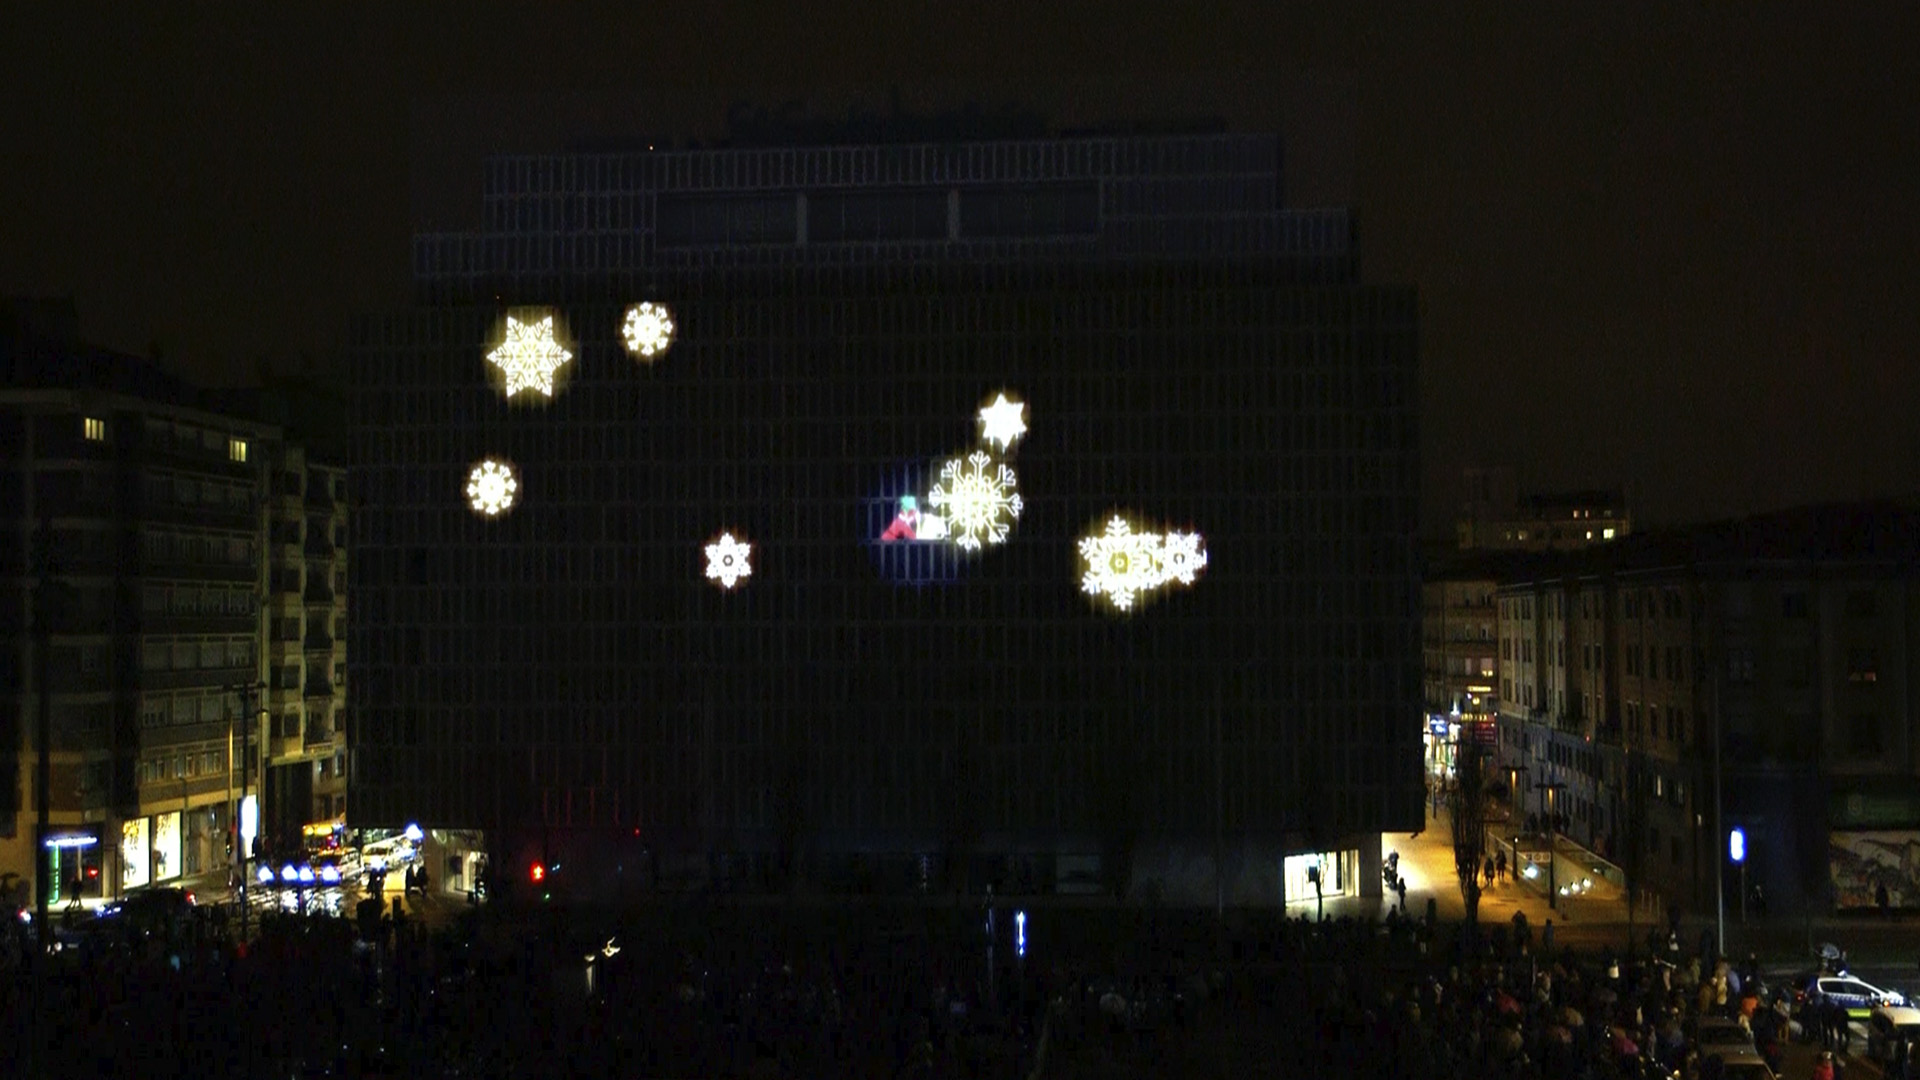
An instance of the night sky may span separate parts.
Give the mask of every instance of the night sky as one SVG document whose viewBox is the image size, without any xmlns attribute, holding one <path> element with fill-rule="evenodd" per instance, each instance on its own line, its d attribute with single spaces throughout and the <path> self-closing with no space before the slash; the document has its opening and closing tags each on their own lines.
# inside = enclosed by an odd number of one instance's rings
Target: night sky
<svg viewBox="0 0 1920 1080">
<path fill-rule="evenodd" d="M 894 87 L 908 109 L 1026 105 L 1069 127 L 1201 115 L 1287 134 L 1294 203 L 1350 202 L 1360 208 L 1365 275 L 1420 288 L 1428 521 L 1445 526 L 1464 464 L 1513 464 L 1524 487 L 1625 486 L 1643 519 L 1669 523 L 1830 498 L 1920 491 L 1920 104 L 1919 21 L 1904 4 L 1806 5 L 1790 17 L 1668 4 L 1564 5 L 1152 4 L 1137 18 L 1116 3 L 984 3 L 901 5 L 817 2 L 641 5 L 612 20 L 598 6 L 298 5 L 295 12 L 109 4 L 9 5 L 1 54 L 0 293 L 73 296 L 88 339 L 142 354 L 156 341 L 171 367 L 207 382 L 250 382 L 259 357 L 339 371 L 338 341 L 350 313 L 404 304 L 409 231 L 477 225 L 480 154 L 564 148 L 571 137 L 658 133 L 718 137 L 730 103 L 805 100 L 816 114 L 886 109 Z"/>
</svg>

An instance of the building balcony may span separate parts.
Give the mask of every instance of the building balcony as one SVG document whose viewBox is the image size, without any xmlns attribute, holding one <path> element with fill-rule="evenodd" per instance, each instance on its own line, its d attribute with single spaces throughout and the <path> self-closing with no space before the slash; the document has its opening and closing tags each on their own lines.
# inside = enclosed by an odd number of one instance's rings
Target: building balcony
<svg viewBox="0 0 1920 1080">
<path fill-rule="evenodd" d="M 337 733 L 331 724 L 323 722 L 309 722 L 304 732 L 304 745 L 308 750 L 331 745 L 335 742 Z"/>
<path fill-rule="evenodd" d="M 252 564 L 245 564 L 201 562 L 143 561 L 139 572 L 142 577 L 158 579 L 191 581 L 195 580 L 237 583 L 250 583 L 257 580 L 258 568 Z"/>
<path fill-rule="evenodd" d="M 311 558 L 324 559 L 330 559 L 336 550 L 330 540 L 322 534 L 310 532 L 302 548 L 304 556 Z"/>
<path fill-rule="evenodd" d="M 322 698 L 331 699 L 334 693 L 334 685 L 330 679 L 309 679 L 306 683 L 303 690 L 303 697 L 311 699 L 316 698 Z"/>
<path fill-rule="evenodd" d="M 140 617 L 138 632 L 149 634 L 229 634 L 254 632 L 257 628 L 257 616 L 250 614 L 242 615 L 220 614 L 145 614 Z"/>
<path fill-rule="evenodd" d="M 319 634 L 308 634 L 304 640 L 304 652 L 332 652 L 335 642 L 329 634 L 321 633 Z"/>
<path fill-rule="evenodd" d="M 336 596 L 330 584 L 310 581 L 303 593 L 303 601 L 309 604 L 331 604 Z"/>
<path fill-rule="evenodd" d="M 147 501 L 132 509 L 134 514 L 159 523 L 241 530 L 252 530 L 259 524 L 250 508 L 229 506 L 210 506 L 203 504 L 187 505 L 170 501 Z"/>
<path fill-rule="evenodd" d="M 140 687 L 147 691 L 158 691 L 197 687 L 205 688 L 229 686 L 250 681 L 254 673 L 251 667 L 227 667 L 223 668 L 202 668 L 182 670 L 142 671 L 139 678 Z"/>
</svg>

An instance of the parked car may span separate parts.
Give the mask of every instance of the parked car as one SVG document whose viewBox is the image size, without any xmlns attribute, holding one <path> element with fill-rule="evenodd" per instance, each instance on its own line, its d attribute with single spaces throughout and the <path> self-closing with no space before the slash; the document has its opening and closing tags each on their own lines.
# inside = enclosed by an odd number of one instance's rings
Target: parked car
<svg viewBox="0 0 1920 1080">
<path fill-rule="evenodd" d="M 150 887 L 131 892 L 101 908 L 100 915 L 102 919 L 130 925 L 137 930 L 149 933 L 164 933 L 192 915 L 197 904 L 194 892 L 177 887 Z"/>
<path fill-rule="evenodd" d="M 1724 1080 L 1777 1080 L 1776 1075 L 1761 1056 L 1750 1050 L 1743 1051 L 1731 1050 L 1719 1053 L 1708 1053 L 1702 1048 L 1703 1057 L 1718 1058 L 1720 1065 L 1720 1077 Z"/>
<path fill-rule="evenodd" d="M 1703 1017 L 1697 1022 L 1694 1039 L 1702 1056 L 1711 1056 L 1735 1053 L 1753 1054 L 1757 1051 L 1751 1031 L 1733 1020 L 1719 1017 Z"/>
<path fill-rule="evenodd" d="M 1808 972 L 1797 977 L 1794 982 L 1796 1004 L 1803 1005 L 1808 1001 L 1823 998 L 1836 1001 L 1845 1007 L 1852 1018 L 1865 1020 L 1878 1005 L 1901 1007 L 1909 1004 L 1901 993 L 1874 986 L 1843 970 L 1835 973 Z"/>
<path fill-rule="evenodd" d="M 1872 1009 L 1867 1022 L 1867 1057 L 1888 1066 L 1893 1062 L 1898 1043 L 1907 1042 L 1910 1049 L 1920 1046 L 1920 1010 L 1909 1006 L 1881 1005 Z"/>
</svg>

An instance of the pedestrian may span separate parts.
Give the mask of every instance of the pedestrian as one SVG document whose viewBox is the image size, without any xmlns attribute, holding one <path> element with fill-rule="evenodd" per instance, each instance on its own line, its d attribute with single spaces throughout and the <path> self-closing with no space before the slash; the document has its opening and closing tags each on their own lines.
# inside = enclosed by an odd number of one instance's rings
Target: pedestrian
<svg viewBox="0 0 1920 1080">
<path fill-rule="evenodd" d="M 1876 885 L 1875 894 L 1875 901 L 1882 918 L 1890 918 L 1890 895 L 1885 882 Z"/>
<path fill-rule="evenodd" d="M 1395 891 L 1397 892 L 1399 900 L 1399 908 L 1402 914 L 1406 914 L 1407 893 L 1408 889 L 1404 877 L 1397 877 L 1395 885 Z"/>
<path fill-rule="evenodd" d="M 1496 880 L 1504 880 L 1507 875 L 1507 857 L 1505 851 L 1503 850 L 1497 853 L 1495 864 L 1496 868 Z"/>
</svg>

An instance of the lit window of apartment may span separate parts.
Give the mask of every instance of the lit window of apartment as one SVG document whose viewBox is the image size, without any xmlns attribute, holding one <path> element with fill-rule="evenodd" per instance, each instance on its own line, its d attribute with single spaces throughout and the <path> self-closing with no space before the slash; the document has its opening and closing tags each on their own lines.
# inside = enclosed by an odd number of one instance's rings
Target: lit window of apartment
<svg viewBox="0 0 1920 1080">
<path fill-rule="evenodd" d="M 1615 538 L 1616 534 L 1616 529 L 1609 527 L 1602 530 L 1602 539 L 1609 540 Z"/>
<path fill-rule="evenodd" d="M 85 439 L 89 441 L 104 442 L 106 438 L 106 423 L 103 418 L 83 417 L 83 434 Z"/>
<path fill-rule="evenodd" d="M 237 463 L 245 463 L 248 459 L 248 444 L 246 440 L 237 438 L 230 438 L 228 442 L 228 450 L 230 461 Z"/>
</svg>

